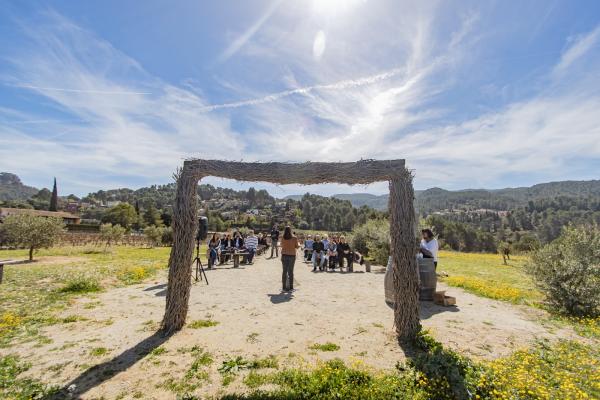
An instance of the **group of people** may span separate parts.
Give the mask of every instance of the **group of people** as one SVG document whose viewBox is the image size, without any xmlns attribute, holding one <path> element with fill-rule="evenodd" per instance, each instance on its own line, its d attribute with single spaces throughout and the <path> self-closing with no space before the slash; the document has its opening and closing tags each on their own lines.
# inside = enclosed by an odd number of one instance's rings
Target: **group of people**
<svg viewBox="0 0 600 400">
<path fill-rule="evenodd" d="M 304 241 L 304 260 L 308 262 L 312 262 L 313 268 L 313 272 L 320 271 L 324 271 L 328 268 L 334 271 L 338 266 L 340 271 L 344 271 L 344 263 L 347 263 L 346 272 L 353 272 L 353 265 L 355 261 L 363 265 L 362 255 L 352 249 L 351 245 L 347 242 L 345 236 L 333 236 L 330 238 L 326 235 L 321 236 L 319 235 L 308 235 Z"/>
<path fill-rule="evenodd" d="M 325 271 L 328 267 L 331 271 L 339 268 L 340 272 L 344 272 L 344 264 L 346 264 L 346 272 L 353 272 L 353 266 L 355 262 L 363 264 L 363 257 L 359 252 L 354 251 L 344 236 L 332 236 L 331 238 L 326 235 L 309 235 L 299 238 L 294 235 L 290 226 L 286 226 L 282 235 L 275 224 L 269 233 L 256 235 L 251 229 L 245 237 L 239 232 L 220 234 L 214 233 L 208 242 L 209 260 L 209 268 L 215 265 L 218 259 L 225 263 L 236 251 L 245 254 L 244 263 L 251 264 L 260 246 L 264 249 L 272 248 L 270 258 L 279 257 L 279 248 L 281 248 L 282 274 L 282 291 L 288 292 L 293 290 L 294 266 L 298 250 L 303 242 L 302 250 L 304 262 L 312 263 L 312 272 Z M 422 240 L 420 244 L 419 257 L 433 258 L 436 268 L 437 264 L 438 243 L 430 229 L 423 229 L 422 234 Z"/>
<path fill-rule="evenodd" d="M 243 263 L 248 264 L 252 264 L 255 256 L 260 246 L 268 247 L 269 245 L 265 235 L 261 233 L 257 236 L 251 229 L 245 237 L 237 230 L 233 234 L 227 233 L 222 234 L 214 233 L 208 241 L 208 268 L 212 269 L 219 259 L 222 263 L 228 261 L 235 252 L 244 253 Z"/>
</svg>

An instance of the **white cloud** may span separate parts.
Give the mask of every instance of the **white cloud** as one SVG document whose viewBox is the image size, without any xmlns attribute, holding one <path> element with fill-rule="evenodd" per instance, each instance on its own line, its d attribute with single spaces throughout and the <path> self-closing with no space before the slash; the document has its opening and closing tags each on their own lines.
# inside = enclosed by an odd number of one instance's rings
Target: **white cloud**
<svg viewBox="0 0 600 400">
<path fill-rule="evenodd" d="M 62 114 L 68 116 L 63 120 L 51 120 L 47 123 L 27 124 L 22 123 L 41 120 L 23 111 L 17 115 L 0 109 L 0 170 L 18 171 L 28 177 L 43 171 L 59 176 L 76 190 L 81 187 L 82 176 L 114 176 L 117 181 L 126 177 L 144 177 L 147 182 L 153 180 L 164 181 L 185 158 L 202 154 L 217 158 L 240 158 L 243 153 L 244 142 L 231 130 L 229 118 L 198 112 L 207 102 L 191 91 L 173 86 L 149 75 L 133 60 L 93 34 L 78 27 L 59 15 L 51 13 L 45 25 L 24 28 L 31 39 L 30 46 L 15 53 L 10 59 L 10 72 L 4 74 L 3 80 L 14 86 L 18 86 L 47 100 Z"/>
<path fill-rule="evenodd" d="M 597 45 L 598 40 L 600 37 L 600 24 L 595 29 L 588 33 L 574 39 L 573 42 L 562 55 L 559 63 L 555 67 L 553 71 L 555 75 L 560 75 L 564 73 L 577 61 L 586 55 L 593 47 Z"/>
<path fill-rule="evenodd" d="M 600 83 L 600 76 L 570 73 L 567 85 L 557 74 L 576 69 L 596 45 L 600 27 L 578 38 L 562 55 L 549 75 L 531 76 L 542 83 L 532 95 L 507 102 L 504 98 L 493 111 L 481 111 L 476 104 L 464 111 L 458 90 L 470 76 L 464 65 L 477 58 L 478 43 L 485 28 L 476 11 L 458 12 L 450 25 L 440 23 L 440 11 L 435 3 L 407 3 L 400 7 L 384 8 L 384 2 L 358 2 L 344 11 L 344 18 L 325 17 L 326 11 L 307 15 L 302 3 L 287 2 L 282 6 L 267 12 L 223 53 L 251 66 L 270 86 L 284 89 L 270 93 L 262 89 L 266 84 L 248 83 L 237 76 L 217 76 L 218 83 L 235 98 L 248 99 L 215 104 L 208 102 L 197 82 L 189 80 L 181 88 L 149 74 L 140 64 L 93 34 L 52 13 L 46 25 L 24 27 L 33 43 L 9 57 L 11 69 L 0 78 L 11 85 L 25 86 L 65 116 L 63 120 L 0 107 L 0 170 L 22 171 L 33 177 L 43 171 L 63 176 L 82 191 L 111 186 L 139 176 L 149 183 L 163 182 L 185 157 L 280 161 L 349 161 L 365 158 L 406 158 L 410 167 L 416 169 L 417 186 L 468 187 L 490 187 L 506 176 L 527 174 L 546 181 L 573 177 L 575 158 L 581 163 L 600 161 L 600 93 L 594 92 Z M 305 190 L 293 186 L 275 188 L 282 195 Z M 328 193 L 348 191 L 347 187 L 329 186 L 321 190 Z M 386 192 L 386 183 L 369 186 L 369 191 Z M 450 92 L 456 97 L 443 98 Z"/>
</svg>

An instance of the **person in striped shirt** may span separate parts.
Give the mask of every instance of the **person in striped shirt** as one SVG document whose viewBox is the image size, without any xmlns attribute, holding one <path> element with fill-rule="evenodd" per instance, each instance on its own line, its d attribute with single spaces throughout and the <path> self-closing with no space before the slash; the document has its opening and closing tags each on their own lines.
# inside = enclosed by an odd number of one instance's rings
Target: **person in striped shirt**
<svg viewBox="0 0 600 400">
<path fill-rule="evenodd" d="M 253 262 L 253 258 L 256 252 L 258 245 L 258 239 L 255 235 L 253 230 L 250 230 L 248 235 L 246 238 L 244 243 L 247 251 L 249 253 L 247 257 L 247 263 L 251 263 Z"/>
</svg>

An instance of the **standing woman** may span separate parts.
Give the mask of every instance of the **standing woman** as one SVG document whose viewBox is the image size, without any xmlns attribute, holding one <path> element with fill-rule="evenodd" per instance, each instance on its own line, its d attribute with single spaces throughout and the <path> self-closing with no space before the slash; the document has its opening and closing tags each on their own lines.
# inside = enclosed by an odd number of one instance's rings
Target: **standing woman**
<svg viewBox="0 0 600 400">
<path fill-rule="evenodd" d="M 296 256 L 296 252 L 299 247 L 298 240 L 292 233 L 290 226 L 286 226 L 284 231 L 283 238 L 281 242 L 282 264 L 283 269 L 282 278 L 282 291 L 287 292 L 293 290 L 293 273 Z"/>
</svg>

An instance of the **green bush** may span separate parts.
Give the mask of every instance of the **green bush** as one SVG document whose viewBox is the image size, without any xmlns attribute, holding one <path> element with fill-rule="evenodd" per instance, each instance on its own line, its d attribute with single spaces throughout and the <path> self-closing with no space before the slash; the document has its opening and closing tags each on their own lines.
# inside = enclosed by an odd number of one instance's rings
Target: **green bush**
<svg viewBox="0 0 600 400">
<path fill-rule="evenodd" d="M 424 388 L 429 394 L 429 398 L 441 399 L 445 398 L 464 399 L 471 398 L 478 390 L 477 385 L 484 370 L 481 366 L 478 366 L 469 359 L 449 349 L 445 349 L 440 343 L 428 335 L 427 331 L 423 331 L 419 335 L 417 342 L 420 351 L 413 357 L 408 360 L 407 366 L 425 376 L 427 384 Z M 399 364 L 398 369 L 403 372 L 404 368 Z"/>
<path fill-rule="evenodd" d="M 162 230 L 161 244 L 165 246 L 172 246 L 173 242 L 173 231 L 172 227 L 167 227 Z"/>
<path fill-rule="evenodd" d="M 336 351 L 340 349 L 340 346 L 334 343 L 330 342 L 327 342 L 323 344 L 314 344 L 309 347 L 312 350 L 316 350 L 326 352 Z"/>
<path fill-rule="evenodd" d="M 145 227 L 143 232 L 150 247 L 152 247 L 160 245 L 162 240 L 163 230 L 162 228 L 152 225 L 147 227 Z"/>
<path fill-rule="evenodd" d="M 378 264 L 386 266 L 390 252 L 390 247 L 389 242 L 390 234 L 389 221 L 380 219 L 369 220 L 364 224 L 359 226 L 354 229 L 352 239 L 352 245 L 353 249 L 368 257 Z"/>
<path fill-rule="evenodd" d="M 101 290 L 101 286 L 97 280 L 93 278 L 84 276 L 79 276 L 72 279 L 65 284 L 60 290 L 61 292 L 68 293 L 80 293 L 97 292 Z"/>
<path fill-rule="evenodd" d="M 559 238 L 535 252 L 532 256 L 527 269 L 534 279 L 536 285 L 545 295 L 547 303 L 558 312 L 576 316 L 587 316 L 594 317 L 600 315 L 600 228 L 596 227 L 569 227 L 565 228 Z"/>
<path fill-rule="evenodd" d="M 373 374 L 366 370 L 347 366 L 339 358 L 322 363 L 319 368 L 307 370 L 301 369 L 291 369 L 271 374 L 250 374 L 244 381 L 250 388 L 257 388 L 266 384 L 274 384 L 278 387 L 270 392 L 255 390 L 248 394 L 233 394 L 225 395 L 220 399 L 227 400 L 242 399 L 249 400 L 268 399 L 272 400 L 317 399 L 379 400 L 384 399 L 427 399 L 425 393 L 419 389 L 414 375 L 408 374 Z"/>
<path fill-rule="evenodd" d="M 188 327 L 192 329 L 197 329 L 211 327 L 218 325 L 219 323 L 218 321 L 214 321 L 209 319 L 205 320 L 197 320 L 193 321 L 188 324 Z"/>
</svg>

